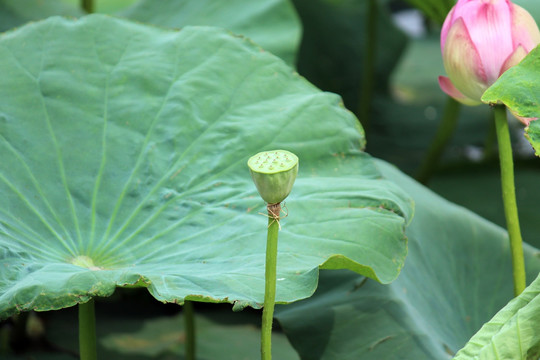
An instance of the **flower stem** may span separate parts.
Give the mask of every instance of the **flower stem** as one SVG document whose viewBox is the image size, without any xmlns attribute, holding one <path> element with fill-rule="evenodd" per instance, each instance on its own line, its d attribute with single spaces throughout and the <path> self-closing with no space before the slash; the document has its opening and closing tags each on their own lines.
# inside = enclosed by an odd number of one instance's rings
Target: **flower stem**
<svg viewBox="0 0 540 360">
<path fill-rule="evenodd" d="M 195 360 L 196 352 L 196 346 L 195 325 L 193 304 L 192 301 L 185 301 L 183 307 L 183 311 L 185 330 L 186 337 L 185 348 L 185 360 Z"/>
<path fill-rule="evenodd" d="M 416 176 L 416 180 L 422 184 L 426 184 L 432 176 L 436 168 L 440 158 L 455 129 L 459 115 L 460 103 L 450 97 L 448 97 L 443 113 L 443 117 L 435 136 L 431 144 L 426 157 L 424 159 Z"/>
<path fill-rule="evenodd" d="M 7 326 L 0 326 L 0 355 L 8 355 L 11 349 L 10 348 L 10 341 L 12 330 Z"/>
<path fill-rule="evenodd" d="M 509 128 L 506 113 L 506 109 L 504 105 L 498 105 L 494 106 L 497 138 L 499 147 L 499 153 L 501 172 L 502 195 L 507 226 L 509 236 L 512 259 L 514 286 L 514 295 L 517 296 L 526 288 L 526 280 L 523 250 L 515 192 L 514 178 L 513 159 Z"/>
<path fill-rule="evenodd" d="M 362 75 L 362 80 L 359 104 L 357 114 L 361 124 L 366 132 L 368 131 L 372 98 L 375 69 L 375 63 L 377 39 L 377 19 L 378 15 L 377 0 L 368 0 L 367 3 L 368 8 L 366 30 L 366 41 L 364 51 L 364 59 Z"/>
<path fill-rule="evenodd" d="M 271 360 L 271 340 L 273 316 L 275 302 L 276 288 L 277 249 L 278 241 L 279 222 L 278 221 L 281 210 L 281 204 L 268 204 L 268 227 L 266 253 L 265 284 L 265 291 L 263 313 L 262 319 L 261 342 L 261 360 Z"/>
<path fill-rule="evenodd" d="M 81 4 L 83 9 L 89 14 L 93 13 L 93 0 L 82 0 L 82 2 Z"/>
<path fill-rule="evenodd" d="M 79 304 L 79 338 L 80 360 L 97 360 L 96 339 L 96 330 L 95 315 L 94 300 L 90 299 L 87 303 L 83 303 Z"/>
</svg>

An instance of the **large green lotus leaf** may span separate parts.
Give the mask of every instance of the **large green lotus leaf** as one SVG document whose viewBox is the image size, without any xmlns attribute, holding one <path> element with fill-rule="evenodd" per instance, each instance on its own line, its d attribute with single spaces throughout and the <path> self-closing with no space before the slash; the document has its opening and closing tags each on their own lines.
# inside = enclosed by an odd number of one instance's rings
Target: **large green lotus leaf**
<svg viewBox="0 0 540 360">
<path fill-rule="evenodd" d="M 517 65 L 508 70 L 490 87 L 486 91 L 481 98 L 484 103 L 494 104 L 501 103 L 507 106 L 512 112 L 518 116 L 526 118 L 536 118 L 540 117 L 540 45 L 534 49 Z"/>
<path fill-rule="evenodd" d="M 318 292 L 310 299 L 278 309 L 277 317 L 292 343 L 303 359 L 450 359 L 469 339 L 474 333 L 513 297 L 513 288 L 510 255 L 507 233 L 502 229 L 465 209 L 448 202 L 412 180 L 387 163 L 377 162 L 385 176 L 403 187 L 416 200 L 415 216 L 406 232 L 409 238 L 409 254 L 404 268 L 398 279 L 389 285 L 382 285 L 349 272 L 322 273 Z M 528 280 L 534 279 L 540 270 L 539 251 L 525 245 L 525 252 Z"/>
<path fill-rule="evenodd" d="M 516 298 L 512 300 L 502 309 L 473 336 L 464 348 L 460 350 L 454 359 L 458 360 L 503 359 L 538 359 L 540 355 L 540 329 L 538 325 L 540 321 L 540 276 Z"/>
<path fill-rule="evenodd" d="M 408 251 L 403 229 L 411 213 L 411 199 L 393 183 L 383 179 L 371 157 L 361 151 L 364 140 L 356 119 L 342 107 L 339 96 L 321 92 L 298 75 L 281 60 L 247 41 L 216 28 L 187 27 L 180 31 L 167 30 L 101 15 L 92 15 L 76 21 L 56 17 L 3 34 L 0 40 L 0 72 L 3 76 L 0 92 L 0 195 L 0 316 L 27 309 L 50 310 L 86 301 L 92 296 L 109 296 L 116 286 L 135 284 L 146 287 L 157 300 L 182 303 L 185 298 L 202 301 L 235 303 L 238 308 L 248 305 L 260 308 L 264 290 L 264 257 L 267 222 L 264 205 L 257 194 L 246 164 L 249 157 L 260 151 L 283 147 L 300 157 L 300 173 L 287 204 L 289 216 L 283 220 L 279 248 L 277 301 L 286 303 L 310 296 L 316 288 L 319 268 L 348 268 L 387 284 L 397 277 Z"/>
<path fill-rule="evenodd" d="M 251 38 L 265 49 L 279 56 L 290 64 L 294 64 L 301 37 L 301 25 L 290 0 L 229 0 L 225 1 L 203 0 L 141 0 L 128 8 L 120 11 L 118 15 L 134 20 L 153 24 L 163 27 L 179 28 L 189 25 L 213 26 L 222 27 L 234 32 Z M 79 6 L 80 0 L 75 1 L 71 4 L 61 0 L 0 0 L 0 31 L 4 31 L 32 20 L 38 20 L 54 15 L 66 15 L 78 17 L 84 15 Z M 95 6 L 98 11 L 113 7 L 109 0 L 107 5 L 98 3 Z"/>
<path fill-rule="evenodd" d="M 239 0 L 216 1 L 212 0 L 140 0 L 131 7 L 117 14 L 138 21 L 174 28 L 178 28 L 188 25 L 197 25 L 218 26 L 249 37 L 266 50 L 271 52 L 280 57 L 290 64 L 294 64 L 301 37 L 301 25 L 292 3 L 288 0 L 265 0 L 261 1 Z"/>
</svg>

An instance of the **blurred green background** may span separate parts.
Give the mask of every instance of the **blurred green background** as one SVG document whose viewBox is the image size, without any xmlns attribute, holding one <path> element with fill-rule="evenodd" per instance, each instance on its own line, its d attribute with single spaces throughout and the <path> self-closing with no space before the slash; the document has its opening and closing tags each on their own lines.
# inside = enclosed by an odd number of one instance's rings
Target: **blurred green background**
<svg viewBox="0 0 540 360">
<path fill-rule="evenodd" d="M 444 74 L 439 45 L 439 24 L 428 19 L 404 1 L 378 0 L 377 33 L 378 39 L 375 58 L 374 91 L 369 126 L 366 130 L 367 153 L 392 163 L 407 174 L 415 175 L 439 124 L 446 96 L 439 88 L 436 77 Z M 341 94 L 345 107 L 358 115 L 366 40 L 367 0 L 293 0 L 301 30 L 301 39 L 296 56 L 296 67 L 299 73 L 322 90 Z M 498 160 L 494 142 L 491 112 L 488 106 L 462 107 L 457 128 L 441 159 L 439 166 L 428 186 L 438 194 L 503 227 L 505 223 L 501 196 Z M 103 358 L 118 359 L 180 358 L 183 347 L 181 321 L 174 317 L 182 311 L 178 306 L 158 304 L 145 290 L 119 289 L 113 297 L 99 300 L 97 306 L 99 346 Z M 67 310 L 24 316 L 2 323 L 0 327 L 0 343 L 7 333 L 17 333 L 17 340 L 13 347 L 23 355 L 5 355 L 5 359 L 73 359 L 77 348 L 76 325 L 76 308 Z M 259 311 L 245 310 L 239 314 L 230 312 L 230 306 L 196 304 L 196 310 L 215 325 L 200 321 L 201 335 L 211 337 L 216 349 L 204 349 L 209 358 L 240 359 L 236 353 L 216 355 L 224 348 L 237 348 L 250 359 L 258 353 L 256 327 L 259 323 Z M 540 193 L 534 190 L 540 175 L 540 160 L 534 157 L 532 149 L 523 136 L 523 126 L 512 118 L 511 127 L 515 155 L 517 198 L 524 241 L 540 248 L 540 222 L 535 209 L 540 200 Z M 31 21 L 57 14 L 72 16 L 84 15 L 76 0 L 0 0 L 0 30 L 4 31 Z M 135 0 L 95 0 L 95 12 L 122 14 Z M 275 359 L 299 359 L 282 334 L 275 339 Z M 523 6 L 540 22 L 540 2 L 531 0 L 514 1 Z M 130 345 L 126 346 L 126 336 L 131 336 Z M 235 324 L 234 330 L 222 324 Z"/>
</svg>

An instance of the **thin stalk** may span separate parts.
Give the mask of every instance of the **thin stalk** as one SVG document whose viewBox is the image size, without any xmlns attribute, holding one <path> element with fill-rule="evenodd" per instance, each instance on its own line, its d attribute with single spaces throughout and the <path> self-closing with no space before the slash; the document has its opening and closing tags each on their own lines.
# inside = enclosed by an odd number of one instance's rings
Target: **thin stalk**
<svg viewBox="0 0 540 360">
<path fill-rule="evenodd" d="M 94 11 L 94 7 L 93 0 L 82 0 L 81 5 L 84 10 L 89 14 L 93 13 Z"/>
<path fill-rule="evenodd" d="M 517 296 L 522 293 L 526 286 L 526 280 L 523 250 L 515 192 L 513 161 L 513 157 L 508 123 L 506 113 L 506 109 L 504 105 L 498 105 L 494 107 L 497 138 L 498 142 L 501 173 L 502 194 L 505 214 L 510 243 L 512 259 L 514 286 L 514 295 Z"/>
<path fill-rule="evenodd" d="M 277 251 L 279 224 L 279 216 L 281 209 L 281 204 L 268 205 L 268 227 L 266 253 L 265 284 L 265 291 L 263 313 L 262 319 L 261 342 L 261 360 L 271 360 L 271 340 L 273 316 L 275 302 L 276 288 Z"/>
<path fill-rule="evenodd" d="M 9 354 L 10 350 L 10 338 L 11 332 L 9 327 L 7 326 L 0 326 L 0 355 L 5 355 Z"/>
<path fill-rule="evenodd" d="M 427 184 L 427 183 L 435 171 L 441 156 L 449 141 L 454 132 L 459 117 L 460 103 L 450 97 L 448 97 L 443 113 L 443 117 L 435 136 L 431 144 L 427 154 L 416 176 L 417 181 L 423 184 Z"/>
<path fill-rule="evenodd" d="M 359 120 L 363 127 L 365 132 L 369 130 L 371 105 L 373 94 L 373 87 L 375 70 L 375 66 L 377 39 L 377 26 L 378 10 L 376 0 L 368 0 L 367 3 L 368 7 L 367 24 L 366 32 L 367 36 L 364 52 L 364 61 L 362 75 L 362 82 L 358 109 L 357 113 Z"/>
<path fill-rule="evenodd" d="M 90 299 L 87 303 L 79 304 L 79 338 L 80 360 L 97 360 L 96 337 L 96 330 L 94 300 Z"/>
<path fill-rule="evenodd" d="M 183 307 L 183 311 L 185 330 L 186 337 L 185 348 L 185 360 L 195 360 L 196 356 L 196 346 L 195 325 L 193 303 L 190 301 L 185 301 Z"/>
</svg>

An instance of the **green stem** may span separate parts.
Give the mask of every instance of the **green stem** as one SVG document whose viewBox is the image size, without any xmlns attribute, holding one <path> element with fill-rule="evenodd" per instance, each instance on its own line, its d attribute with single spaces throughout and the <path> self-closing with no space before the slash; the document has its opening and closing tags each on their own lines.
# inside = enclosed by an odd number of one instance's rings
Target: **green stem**
<svg viewBox="0 0 540 360">
<path fill-rule="evenodd" d="M 0 355 L 5 355 L 9 354 L 10 350 L 10 328 L 7 326 L 2 326 L 0 322 Z"/>
<path fill-rule="evenodd" d="M 94 11 L 94 7 L 93 0 L 82 0 L 82 4 L 81 4 L 83 9 L 89 14 L 93 13 Z"/>
<path fill-rule="evenodd" d="M 80 360 L 97 360 L 96 337 L 96 330 L 95 315 L 94 300 L 90 299 L 87 303 L 83 303 L 79 304 L 79 338 Z"/>
<path fill-rule="evenodd" d="M 366 35 L 366 40 L 364 52 L 364 58 L 359 106 L 357 112 L 358 117 L 363 127 L 365 132 L 367 132 L 369 128 L 369 123 L 374 81 L 377 38 L 377 26 L 378 10 L 376 0 L 368 0 L 368 6 Z"/>
<path fill-rule="evenodd" d="M 514 286 L 514 295 L 517 296 L 526 288 L 526 280 L 523 250 L 515 192 L 513 161 L 511 142 L 508 123 L 506 113 L 506 109 L 504 105 L 498 105 L 494 107 L 497 138 L 499 147 L 499 153 L 501 172 L 502 195 L 507 226 L 509 236 L 512 259 Z"/>
<path fill-rule="evenodd" d="M 261 360 L 271 360 L 271 340 L 273 316 L 275 302 L 276 288 L 277 249 L 278 241 L 279 222 L 275 217 L 279 217 L 282 205 L 278 204 L 268 205 L 268 227 L 266 253 L 265 284 L 265 291 L 263 313 L 262 319 L 261 342 Z"/>
<path fill-rule="evenodd" d="M 185 360 L 195 360 L 196 356 L 196 342 L 195 329 L 194 310 L 192 301 L 185 301 L 183 306 L 183 310 L 185 329 L 186 338 L 185 355 Z"/>
<path fill-rule="evenodd" d="M 454 132 L 459 117 L 460 103 L 450 97 L 448 97 L 443 113 L 443 117 L 435 136 L 431 144 L 427 154 L 416 176 L 417 181 L 423 184 L 427 184 L 427 183 L 433 174 L 436 168 L 440 158 L 445 148 Z"/>
</svg>

